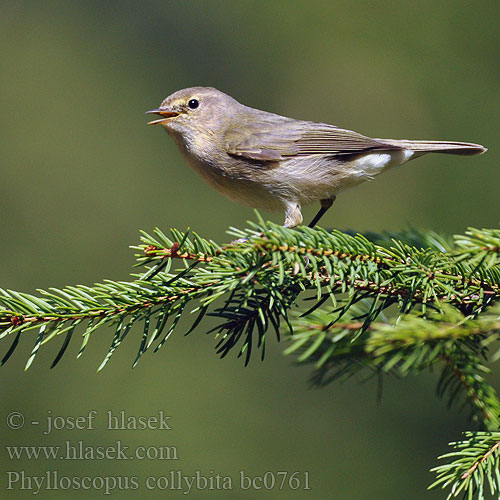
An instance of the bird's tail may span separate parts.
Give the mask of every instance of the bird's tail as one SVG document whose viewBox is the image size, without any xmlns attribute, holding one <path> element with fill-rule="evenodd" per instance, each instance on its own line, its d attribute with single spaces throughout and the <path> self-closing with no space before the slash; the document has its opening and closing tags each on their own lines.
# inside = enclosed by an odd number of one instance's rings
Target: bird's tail
<svg viewBox="0 0 500 500">
<path fill-rule="evenodd" d="M 449 154 L 472 156 L 481 154 L 487 151 L 485 147 L 481 145 L 473 143 L 459 142 L 431 141 L 419 140 L 412 141 L 407 140 L 384 140 L 384 142 L 407 149 L 412 151 L 425 153 L 426 152 L 444 153 Z"/>
</svg>

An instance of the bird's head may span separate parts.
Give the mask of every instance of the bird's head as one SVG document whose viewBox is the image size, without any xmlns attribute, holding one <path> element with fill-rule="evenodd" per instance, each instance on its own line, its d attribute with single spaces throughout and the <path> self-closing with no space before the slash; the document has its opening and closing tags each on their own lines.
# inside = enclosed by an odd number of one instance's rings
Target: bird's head
<svg viewBox="0 0 500 500">
<path fill-rule="evenodd" d="M 216 134 L 225 129 L 232 113 L 237 107 L 241 106 L 235 99 L 214 88 L 208 87 L 192 87 L 175 92 L 165 99 L 158 108 L 147 112 L 147 114 L 156 114 L 161 118 L 150 121 L 150 125 L 161 124 L 169 133 L 173 132 L 181 135 L 201 133 Z"/>
</svg>

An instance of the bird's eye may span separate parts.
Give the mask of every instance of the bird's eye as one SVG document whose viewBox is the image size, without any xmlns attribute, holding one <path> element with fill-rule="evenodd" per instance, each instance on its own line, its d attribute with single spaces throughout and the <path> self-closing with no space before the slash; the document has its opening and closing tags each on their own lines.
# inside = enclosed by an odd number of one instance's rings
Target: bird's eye
<svg viewBox="0 0 500 500">
<path fill-rule="evenodd" d="M 199 101 L 196 99 L 190 99 L 188 103 L 189 108 L 192 109 L 196 109 L 199 105 Z"/>
</svg>

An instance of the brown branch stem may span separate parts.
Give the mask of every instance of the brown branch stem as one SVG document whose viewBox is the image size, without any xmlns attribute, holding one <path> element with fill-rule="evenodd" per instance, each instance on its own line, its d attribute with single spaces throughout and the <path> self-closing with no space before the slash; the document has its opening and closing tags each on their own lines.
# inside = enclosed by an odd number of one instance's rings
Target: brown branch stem
<svg viewBox="0 0 500 500">
<path fill-rule="evenodd" d="M 500 441 L 497 441 L 481 458 L 474 463 L 472 467 L 469 468 L 466 472 L 462 474 L 461 479 L 465 479 L 471 475 L 478 468 L 479 464 L 483 463 L 487 460 L 489 456 L 495 452 L 499 447 L 500 445 Z"/>
</svg>

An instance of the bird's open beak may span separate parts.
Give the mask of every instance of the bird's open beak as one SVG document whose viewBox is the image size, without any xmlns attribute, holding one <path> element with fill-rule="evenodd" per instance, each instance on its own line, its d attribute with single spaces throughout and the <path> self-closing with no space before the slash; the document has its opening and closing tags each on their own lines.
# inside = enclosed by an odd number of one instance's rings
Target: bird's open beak
<svg viewBox="0 0 500 500">
<path fill-rule="evenodd" d="M 165 122 L 172 118 L 173 118 L 179 115 L 179 113 L 174 111 L 163 109 L 154 109 L 156 110 L 151 110 L 146 112 L 146 114 L 156 114 L 162 116 L 162 118 L 148 122 L 148 125 L 160 124 Z"/>
</svg>

